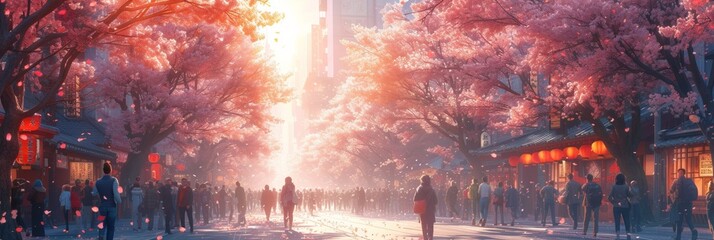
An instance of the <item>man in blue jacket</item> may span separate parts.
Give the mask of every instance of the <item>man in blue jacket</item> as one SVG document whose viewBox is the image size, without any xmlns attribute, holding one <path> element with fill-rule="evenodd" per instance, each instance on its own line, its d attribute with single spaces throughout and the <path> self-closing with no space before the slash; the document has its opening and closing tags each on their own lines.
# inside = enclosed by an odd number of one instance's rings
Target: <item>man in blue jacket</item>
<svg viewBox="0 0 714 240">
<path fill-rule="evenodd" d="M 95 186 L 93 191 L 93 195 L 98 195 L 100 200 L 99 211 L 100 221 L 102 225 L 99 229 L 99 238 L 100 240 L 104 239 L 106 231 L 106 240 L 113 240 L 115 228 L 115 223 L 117 216 L 117 206 L 121 203 L 121 199 L 119 191 L 119 184 L 117 179 L 111 175 L 112 168 L 109 162 L 105 162 L 103 165 L 104 176 L 96 181 Z"/>
</svg>

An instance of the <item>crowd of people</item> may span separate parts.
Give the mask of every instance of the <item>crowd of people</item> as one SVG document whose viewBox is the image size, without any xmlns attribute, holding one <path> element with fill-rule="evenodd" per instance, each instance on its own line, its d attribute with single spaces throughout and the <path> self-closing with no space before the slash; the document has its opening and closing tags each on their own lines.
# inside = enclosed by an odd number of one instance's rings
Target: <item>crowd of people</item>
<svg viewBox="0 0 714 240">
<path fill-rule="evenodd" d="M 285 231 L 292 231 L 293 211 L 305 211 L 312 215 L 317 211 L 341 211 L 361 215 L 375 216 L 419 214 L 424 239 L 433 239 L 436 216 L 449 216 L 451 220 L 470 219 L 471 225 L 485 227 L 489 219 L 489 211 L 493 209 L 493 225 L 515 225 L 517 220 L 524 216 L 524 197 L 528 193 L 509 182 L 492 183 L 484 176 L 479 183 L 475 178 L 467 188 L 459 190 L 457 182 L 452 182 L 446 191 L 437 191 L 431 184 L 431 178 L 426 175 L 420 178 L 421 183 L 416 190 L 372 189 L 357 188 L 344 190 L 306 189 L 297 190 L 290 177 L 285 178 L 285 183 L 279 191 L 266 184 L 261 191 L 245 190 L 238 181 L 233 187 L 213 186 L 209 183 L 197 183 L 193 185 L 185 178 L 179 182 L 171 180 L 142 182 L 138 177 L 126 192 L 111 174 L 111 165 L 106 162 L 103 168 L 105 175 L 94 182 L 77 180 L 72 185 L 64 184 L 58 199 L 65 232 L 75 231 L 83 233 L 99 230 L 100 239 L 112 239 L 118 212 L 125 205 L 128 209 L 123 211 L 125 216 L 131 216 L 130 224 L 134 231 L 141 231 L 144 226 L 149 231 L 161 230 L 170 235 L 175 228 L 180 232 L 194 233 L 194 220 L 207 224 L 215 220 L 227 220 L 241 226 L 246 226 L 246 212 L 255 210 L 265 213 L 266 223 L 270 224 L 270 215 L 282 212 Z M 642 193 L 636 181 L 627 182 L 623 174 L 616 174 L 615 183 L 607 194 L 591 175 L 587 174 L 585 183 L 577 182 L 570 173 L 563 189 L 557 189 L 554 181 L 548 181 L 544 186 L 536 185 L 533 217 L 545 227 L 549 216 L 552 226 L 558 226 L 562 221 L 556 221 L 555 208 L 558 203 L 566 206 L 573 230 L 578 230 L 580 219 L 584 220 L 581 232 L 586 235 L 592 221 L 593 226 L 592 235 L 598 236 L 600 207 L 605 203 L 611 205 L 617 238 L 622 234 L 620 223 L 624 221 L 624 234 L 629 239 L 630 233 L 642 231 L 640 205 Z M 15 179 L 13 183 L 11 198 L 12 213 L 19 228 L 18 234 L 44 236 L 45 226 L 57 226 L 46 207 L 49 200 L 47 190 L 39 179 L 32 184 L 22 179 Z M 674 238 L 681 239 L 685 221 L 691 230 L 692 240 L 699 236 L 692 219 L 693 202 L 698 198 L 698 189 L 692 180 L 685 177 L 686 170 L 678 169 L 678 177 L 670 186 L 668 207 Z M 709 225 L 714 227 L 714 185 L 710 181 L 706 197 Z"/>
</svg>

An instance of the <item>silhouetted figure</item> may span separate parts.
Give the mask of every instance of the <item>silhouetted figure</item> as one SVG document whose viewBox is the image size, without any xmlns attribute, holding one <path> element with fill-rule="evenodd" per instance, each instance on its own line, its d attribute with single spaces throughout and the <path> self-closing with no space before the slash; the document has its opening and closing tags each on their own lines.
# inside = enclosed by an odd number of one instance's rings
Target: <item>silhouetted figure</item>
<svg viewBox="0 0 714 240">
<path fill-rule="evenodd" d="M 285 177 L 285 183 L 282 188 L 280 194 L 280 199 L 283 210 L 285 228 L 287 228 L 287 231 L 292 231 L 293 218 L 293 214 L 294 210 L 296 197 L 295 196 L 295 186 L 292 181 L 292 177 Z"/>
<path fill-rule="evenodd" d="M 425 201 L 425 207 L 424 212 L 419 214 L 421 225 L 423 237 L 424 240 L 432 240 L 434 237 L 434 229 L 436 206 L 438 201 L 436 192 L 434 190 L 431 185 L 431 178 L 427 175 L 425 175 L 420 178 L 421 182 L 420 186 L 416 190 L 413 200 L 414 202 L 421 201 Z"/>
</svg>

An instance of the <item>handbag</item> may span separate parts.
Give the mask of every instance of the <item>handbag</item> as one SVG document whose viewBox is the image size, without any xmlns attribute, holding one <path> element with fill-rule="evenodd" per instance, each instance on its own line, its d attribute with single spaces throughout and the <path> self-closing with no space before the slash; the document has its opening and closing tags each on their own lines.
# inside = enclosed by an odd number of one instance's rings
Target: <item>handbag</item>
<svg viewBox="0 0 714 240">
<path fill-rule="evenodd" d="M 419 214 L 424 214 L 426 211 L 426 200 L 416 200 L 418 201 L 414 201 L 413 209 L 414 213 Z"/>
</svg>

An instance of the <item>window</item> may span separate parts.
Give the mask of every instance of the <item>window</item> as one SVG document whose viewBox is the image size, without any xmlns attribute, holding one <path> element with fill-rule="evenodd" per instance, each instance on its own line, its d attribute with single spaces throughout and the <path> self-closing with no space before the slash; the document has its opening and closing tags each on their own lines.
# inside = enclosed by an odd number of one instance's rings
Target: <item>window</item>
<svg viewBox="0 0 714 240">
<path fill-rule="evenodd" d="M 94 176 L 94 164 L 91 162 L 74 162 L 74 161 L 69 163 L 70 171 L 70 177 L 69 181 L 72 182 L 77 179 L 82 180 L 90 179 L 91 180 L 96 179 Z"/>
<path fill-rule="evenodd" d="M 79 76 L 72 79 L 67 79 L 64 85 L 65 106 L 64 110 L 65 116 L 72 118 L 79 118 L 81 115 L 80 82 Z"/>
<path fill-rule="evenodd" d="M 491 143 L 491 138 L 489 134 L 487 132 L 483 132 L 481 135 L 481 147 L 485 147 L 490 145 Z"/>
</svg>

